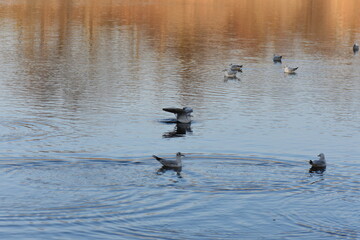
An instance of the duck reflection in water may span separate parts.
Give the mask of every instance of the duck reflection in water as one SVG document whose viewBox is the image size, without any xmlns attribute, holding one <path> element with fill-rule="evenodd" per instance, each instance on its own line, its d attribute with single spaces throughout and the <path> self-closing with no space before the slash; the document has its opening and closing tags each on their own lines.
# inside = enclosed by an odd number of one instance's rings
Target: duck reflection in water
<svg viewBox="0 0 360 240">
<path fill-rule="evenodd" d="M 163 138 L 168 138 L 183 137 L 188 133 L 192 133 L 191 124 L 192 123 L 181 123 L 177 122 L 173 130 L 173 131 L 166 132 L 163 134 Z"/>
<path fill-rule="evenodd" d="M 180 178 L 182 178 L 181 171 L 182 171 L 182 167 L 169 167 L 163 166 L 157 170 L 157 174 L 159 175 L 163 174 L 168 171 L 172 171 L 176 172 L 176 175 Z"/>
</svg>

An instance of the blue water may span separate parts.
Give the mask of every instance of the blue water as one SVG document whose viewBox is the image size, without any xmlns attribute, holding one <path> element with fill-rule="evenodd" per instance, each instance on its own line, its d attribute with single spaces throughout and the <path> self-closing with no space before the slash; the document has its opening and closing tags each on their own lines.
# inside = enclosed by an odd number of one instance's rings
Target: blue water
<svg viewBox="0 0 360 240">
<path fill-rule="evenodd" d="M 45 1 L 8 3 L 0 1 L 0 119 L 0 238 L 7 239 L 357 239 L 359 217 L 360 149 L 360 55 L 352 52 L 352 44 L 360 38 L 360 29 L 357 24 L 346 30 L 329 28 L 321 22 L 303 22 L 301 15 L 293 18 L 316 29 L 298 28 L 293 24 L 272 28 L 265 34 L 259 28 L 244 33 L 236 16 L 223 14 L 205 24 L 204 14 L 199 14 L 200 21 L 187 26 L 187 13 L 182 17 L 164 14 L 154 20 L 149 14 L 107 15 L 106 9 L 132 13 L 132 2 L 105 2 L 98 11 L 106 15 L 92 16 L 92 24 L 71 14 L 68 19 L 52 20 Z M 181 173 L 158 171 L 161 165 L 150 156 L 173 157 L 180 151 L 186 155 Z M 175 117 L 161 108 L 192 106 L 194 119 L 190 125 L 183 126 L 165 122 Z M 323 151 L 329 165 L 324 173 L 309 173 L 308 159 L 314 159 Z M 224 79 L 222 71 L 231 63 L 244 64 L 243 71 L 238 73 L 238 79 Z M 58 12 L 90 13 L 92 2 L 73 4 L 69 4 Z M 135 5 L 142 12 L 167 6 L 166 2 L 137 1 Z M 193 1 L 183 5 L 176 0 L 172 6 L 186 12 L 204 9 Z M 246 11 L 243 6 L 229 0 L 226 10 Z M 299 66 L 295 75 L 283 74 L 284 65 Z M 273 53 L 283 54 L 283 63 L 273 63 Z M 241 27 L 230 27 L 221 21 L 227 18 Z M 257 23 L 262 26 L 268 24 L 266 14 Z M 214 10 L 218 6 L 216 1 L 205 8 Z M 249 18 L 256 17 L 249 5 Z M 18 7 L 28 9 L 22 13 Z M 323 28 L 328 32 L 317 32 Z M 303 1 L 310 6 L 311 1 Z"/>
</svg>

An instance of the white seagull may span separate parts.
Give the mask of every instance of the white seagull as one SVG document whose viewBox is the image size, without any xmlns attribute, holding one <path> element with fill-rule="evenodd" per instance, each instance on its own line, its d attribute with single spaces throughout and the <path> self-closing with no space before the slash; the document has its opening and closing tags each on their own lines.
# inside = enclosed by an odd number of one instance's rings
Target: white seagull
<svg viewBox="0 0 360 240">
<path fill-rule="evenodd" d="M 283 56 L 279 55 L 274 54 L 273 57 L 273 61 L 276 62 L 281 62 L 282 61 L 282 57 Z"/>
<path fill-rule="evenodd" d="M 284 72 L 287 73 L 295 73 L 295 71 L 299 68 L 297 67 L 291 67 L 285 66 L 284 68 Z"/>
<path fill-rule="evenodd" d="M 326 163 L 324 154 L 322 153 L 321 153 L 318 155 L 319 159 L 317 160 L 311 160 L 310 159 L 309 164 L 312 165 L 313 168 L 324 168 L 326 167 Z"/>
<path fill-rule="evenodd" d="M 237 71 L 226 69 L 223 70 L 224 74 L 224 77 L 229 78 L 236 78 Z"/>
<path fill-rule="evenodd" d="M 230 66 L 231 71 L 241 71 L 243 66 L 244 65 L 232 64 L 232 63 L 228 66 Z"/>
<path fill-rule="evenodd" d="M 182 166 L 182 159 L 181 161 L 182 156 L 186 156 L 179 152 L 176 155 L 176 160 L 169 160 L 155 156 L 154 154 L 153 157 L 157 160 L 164 166 L 170 168 L 181 168 Z"/>
<path fill-rule="evenodd" d="M 190 123 L 191 121 L 191 117 L 192 117 L 191 113 L 193 112 L 193 109 L 189 107 L 185 107 L 183 108 L 163 108 L 164 111 L 174 113 L 176 117 L 178 122 L 183 123 Z"/>
</svg>

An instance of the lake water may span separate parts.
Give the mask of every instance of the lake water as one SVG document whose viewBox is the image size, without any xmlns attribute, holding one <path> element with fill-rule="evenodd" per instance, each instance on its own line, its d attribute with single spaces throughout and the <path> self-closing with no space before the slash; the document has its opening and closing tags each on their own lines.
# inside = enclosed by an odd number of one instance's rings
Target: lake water
<svg viewBox="0 0 360 240">
<path fill-rule="evenodd" d="M 360 235 L 359 223 L 360 197 L 360 55 L 352 51 L 353 42 L 360 42 L 360 1 L 312 0 L 275 1 L 261 0 L 126 0 L 120 1 L 0 0 L 0 239 L 358 239 Z M 186 155 L 182 172 L 169 171 L 159 172 L 160 164 L 150 156 L 173 157 L 178 150 Z M 161 110 L 165 107 L 185 107 L 193 107 L 193 123 L 185 126 L 167 122 L 174 115 Z M 308 159 L 315 159 L 320 152 L 324 152 L 329 166 L 324 173 L 309 173 Z M 231 63 L 244 64 L 243 71 L 237 74 L 239 79 L 224 79 L 222 70 Z M 284 65 L 300 67 L 295 75 L 283 74 Z M 282 63 L 273 63 L 273 53 L 284 55 Z"/>
</svg>

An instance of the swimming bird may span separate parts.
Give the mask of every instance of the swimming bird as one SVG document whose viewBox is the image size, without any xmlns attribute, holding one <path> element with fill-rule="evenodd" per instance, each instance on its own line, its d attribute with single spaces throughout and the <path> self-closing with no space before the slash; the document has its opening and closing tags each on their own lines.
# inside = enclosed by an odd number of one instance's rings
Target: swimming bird
<svg viewBox="0 0 360 240">
<path fill-rule="evenodd" d="M 297 67 L 291 67 L 285 66 L 284 68 L 284 72 L 287 73 L 295 73 L 295 71 L 299 68 Z"/>
<path fill-rule="evenodd" d="M 232 64 L 232 63 L 228 66 L 230 66 L 231 71 L 241 71 L 243 66 L 244 65 Z"/>
<path fill-rule="evenodd" d="M 174 113 L 176 117 L 178 122 L 183 123 L 190 123 L 191 121 L 191 117 L 192 117 L 191 113 L 193 112 L 193 109 L 189 107 L 184 107 L 182 108 L 163 108 L 163 111 Z"/>
<path fill-rule="evenodd" d="M 274 54 L 273 57 L 273 61 L 276 62 L 281 62 L 282 61 L 282 57 L 283 56 L 279 55 Z"/>
<path fill-rule="evenodd" d="M 353 47 L 353 51 L 354 53 L 358 51 L 359 51 L 359 45 L 356 43 L 354 43 Z"/>
<path fill-rule="evenodd" d="M 317 160 L 309 160 L 309 164 L 312 165 L 312 168 L 326 168 L 326 164 L 325 157 L 323 153 L 321 153 L 318 155 L 319 159 Z"/>
<path fill-rule="evenodd" d="M 224 77 L 227 78 L 236 78 L 237 71 L 226 69 L 223 70 L 224 74 Z"/>
<path fill-rule="evenodd" d="M 173 168 L 181 168 L 182 166 L 182 162 L 181 158 L 186 155 L 181 154 L 183 153 L 178 152 L 176 155 L 176 160 L 170 160 L 158 157 L 155 155 L 151 156 L 153 157 L 161 163 L 164 167 Z"/>
</svg>

